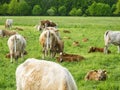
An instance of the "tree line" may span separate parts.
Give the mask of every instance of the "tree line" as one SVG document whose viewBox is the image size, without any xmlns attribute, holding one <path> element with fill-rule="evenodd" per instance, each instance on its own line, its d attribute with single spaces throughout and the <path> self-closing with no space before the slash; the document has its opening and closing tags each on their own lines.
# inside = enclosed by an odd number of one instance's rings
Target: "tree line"
<svg viewBox="0 0 120 90">
<path fill-rule="evenodd" d="M 120 0 L 0 0 L 0 15 L 2 16 L 6 15 L 17 16 L 33 16 L 31 15 L 38 16 L 119 16 L 120 14 Z"/>
</svg>

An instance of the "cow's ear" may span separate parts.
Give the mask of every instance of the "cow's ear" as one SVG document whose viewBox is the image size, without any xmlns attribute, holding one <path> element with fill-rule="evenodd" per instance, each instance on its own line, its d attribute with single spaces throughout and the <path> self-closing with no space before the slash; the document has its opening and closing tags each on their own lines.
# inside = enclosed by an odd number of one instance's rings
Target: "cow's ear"
<svg viewBox="0 0 120 90">
<path fill-rule="evenodd" d="M 106 70 L 102 70 L 104 71 L 102 72 L 106 74 L 107 73 Z"/>
</svg>

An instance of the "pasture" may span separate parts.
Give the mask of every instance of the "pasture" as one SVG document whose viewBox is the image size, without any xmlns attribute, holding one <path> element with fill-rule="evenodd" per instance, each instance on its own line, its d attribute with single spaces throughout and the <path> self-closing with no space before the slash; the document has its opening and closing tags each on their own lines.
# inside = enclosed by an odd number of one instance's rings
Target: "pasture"
<svg viewBox="0 0 120 90">
<path fill-rule="evenodd" d="M 60 33 L 60 35 L 63 39 L 64 43 L 64 52 L 68 53 L 81 55 L 85 57 L 85 60 L 80 62 L 65 62 L 59 63 L 63 66 L 66 67 L 70 71 L 74 78 L 77 84 L 78 88 L 78 90 L 120 90 L 120 54 L 117 53 L 117 47 L 113 45 L 112 45 L 108 48 L 110 49 L 112 53 L 107 55 L 98 52 L 94 53 L 88 53 L 89 47 L 92 46 L 100 47 L 104 47 L 104 41 L 103 36 L 105 31 L 108 30 L 119 30 L 120 32 L 120 17 L 31 17 L 33 16 L 26 17 L 28 16 L 23 17 L 15 16 L 11 17 L 7 16 L 3 16 L 1 17 L 0 18 L 0 29 L 5 29 L 4 24 L 6 19 L 9 18 L 13 19 L 13 26 L 12 28 L 18 27 L 23 28 L 23 31 L 16 31 L 18 32 L 22 35 L 26 37 L 27 45 L 26 49 L 28 53 L 29 54 L 25 55 L 24 60 L 28 58 L 34 58 L 41 59 L 42 57 L 42 49 L 39 43 L 39 37 L 41 32 L 39 32 L 33 27 L 41 20 L 47 19 L 52 21 L 58 24 L 58 28 Z M 23 62 L 25 62 L 20 58 L 18 59 L 18 63 L 10 63 L 10 59 L 4 57 L 9 52 L 7 44 L 8 37 L 3 37 L 5 38 L 0 37 L 0 90 L 16 90 L 15 71 L 17 66 Z M 108 77 L 106 81 L 85 81 L 84 78 L 87 72 L 93 69 L 104 69 L 107 71 Z M 81 44 L 77 47 L 72 45 L 73 41 L 77 41 Z M 47 56 L 46 60 L 53 61 L 58 63 L 55 58 L 51 59 Z M 85 42 L 81 41 L 85 38 L 89 38 L 87 42 Z M 63 30 L 68 30 L 72 33 L 64 33 Z M 62 37 L 70 37 L 70 39 L 65 39 Z"/>
</svg>

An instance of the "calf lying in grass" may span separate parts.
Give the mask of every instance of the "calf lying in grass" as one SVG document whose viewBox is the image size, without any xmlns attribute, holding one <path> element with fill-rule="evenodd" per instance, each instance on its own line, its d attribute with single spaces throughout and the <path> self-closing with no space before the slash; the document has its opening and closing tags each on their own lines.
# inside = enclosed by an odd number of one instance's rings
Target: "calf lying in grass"
<svg viewBox="0 0 120 90">
<path fill-rule="evenodd" d="M 102 69 L 98 70 L 92 70 L 87 73 L 85 77 L 85 80 L 91 80 L 102 81 L 106 80 L 107 76 L 107 74 L 106 70 L 100 70 Z"/>
<path fill-rule="evenodd" d="M 88 53 L 95 52 L 100 52 L 104 53 L 104 48 L 92 47 L 91 46 L 88 52 Z M 110 49 L 109 51 L 108 49 L 108 53 L 111 53 Z"/>
<path fill-rule="evenodd" d="M 67 61 L 67 62 L 80 61 L 84 59 L 84 57 L 79 55 L 70 54 L 64 53 L 60 53 L 60 56 L 55 58 L 58 60 L 56 61 L 60 62 Z"/>
<path fill-rule="evenodd" d="M 2 37 L 11 36 L 12 35 L 17 34 L 17 32 L 8 30 L 0 30 L 0 36 Z"/>
</svg>

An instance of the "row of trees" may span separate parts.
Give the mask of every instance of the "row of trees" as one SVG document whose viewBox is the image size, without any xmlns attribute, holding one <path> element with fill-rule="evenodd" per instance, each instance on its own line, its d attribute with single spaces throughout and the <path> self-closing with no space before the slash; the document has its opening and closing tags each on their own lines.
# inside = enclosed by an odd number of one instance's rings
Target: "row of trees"
<svg viewBox="0 0 120 90">
<path fill-rule="evenodd" d="M 20 16 L 27 15 L 46 15 L 55 16 L 53 15 L 62 16 L 79 16 L 83 15 L 94 16 L 107 16 L 120 15 L 120 0 L 0 0 L 0 15 L 22 15 Z"/>
</svg>

